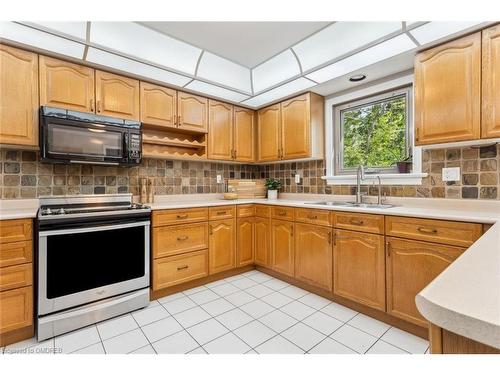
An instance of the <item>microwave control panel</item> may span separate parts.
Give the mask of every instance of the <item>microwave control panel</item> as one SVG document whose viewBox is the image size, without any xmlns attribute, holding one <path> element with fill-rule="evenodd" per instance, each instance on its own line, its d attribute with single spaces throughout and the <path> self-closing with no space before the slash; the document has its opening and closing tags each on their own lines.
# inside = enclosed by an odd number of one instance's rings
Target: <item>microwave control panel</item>
<svg viewBox="0 0 500 375">
<path fill-rule="evenodd" d="M 128 147 L 129 155 L 129 159 L 135 160 L 139 161 L 141 157 L 141 134 L 139 133 L 130 133 L 129 136 L 129 142 Z"/>
</svg>

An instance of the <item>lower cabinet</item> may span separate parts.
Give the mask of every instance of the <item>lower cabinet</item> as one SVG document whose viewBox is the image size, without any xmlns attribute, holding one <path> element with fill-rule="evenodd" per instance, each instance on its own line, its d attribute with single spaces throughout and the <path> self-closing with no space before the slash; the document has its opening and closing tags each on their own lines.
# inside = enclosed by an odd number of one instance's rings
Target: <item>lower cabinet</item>
<svg viewBox="0 0 500 375">
<path fill-rule="evenodd" d="M 335 230 L 336 238 L 333 251 L 334 257 L 333 261 L 334 269 L 333 273 L 334 277 L 333 288 L 334 294 L 374 308 L 383 311 L 385 310 L 385 259 L 384 236 L 373 234 L 342 230 Z"/>
<path fill-rule="evenodd" d="M 388 237 L 386 242 L 387 250 L 386 260 L 387 280 L 387 312 L 392 315 L 427 328 L 429 323 L 418 311 L 415 302 L 415 296 L 456 259 L 465 249 L 458 247 L 449 246 L 410 240 L 405 240 Z"/>
<path fill-rule="evenodd" d="M 270 267 L 271 229 L 271 220 L 268 218 L 256 217 L 255 220 L 254 231 L 255 229 L 255 264 L 265 267 Z"/>
<path fill-rule="evenodd" d="M 236 251 L 236 266 L 239 267 L 252 264 L 254 263 L 254 231 L 254 217 L 249 217 L 247 218 L 237 218 Z"/>
<path fill-rule="evenodd" d="M 271 228 L 271 268 L 276 271 L 291 277 L 294 277 L 294 242 L 293 238 L 294 234 L 294 226 L 293 222 L 281 220 L 272 219 Z"/>
<path fill-rule="evenodd" d="M 232 219 L 224 220 L 211 221 L 209 225 L 209 274 L 213 274 L 231 269 L 235 267 L 235 227 L 233 218 Z"/>
<path fill-rule="evenodd" d="M 203 277 L 208 275 L 208 250 L 202 250 L 184 254 L 171 256 L 153 260 L 153 290 L 158 290 Z"/>
<path fill-rule="evenodd" d="M 306 224 L 297 224 L 295 226 L 295 278 L 317 287 L 330 291 L 332 290 L 332 228 Z"/>
<path fill-rule="evenodd" d="M 0 334 L 1 334 L 32 325 L 33 323 L 33 290 L 31 286 L 9 290 L 0 293 L 0 304 L 1 308 L 0 321 Z"/>
</svg>

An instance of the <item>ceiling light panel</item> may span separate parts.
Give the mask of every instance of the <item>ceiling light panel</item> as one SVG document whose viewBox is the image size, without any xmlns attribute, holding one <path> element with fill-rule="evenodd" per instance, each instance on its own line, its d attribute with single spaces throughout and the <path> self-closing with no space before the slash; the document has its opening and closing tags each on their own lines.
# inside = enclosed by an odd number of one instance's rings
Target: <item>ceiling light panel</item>
<svg viewBox="0 0 500 375">
<path fill-rule="evenodd" d="M 169 84 L 181 87 L 188 83 L 192 79 L 188 77 L 174 73 L 133 60 L 94 48 L 90 47 L 87 54 L 86 61 L 122 71 L 125 73 L 130 73 L 147 78 L 163 82 Z"/>
<path fill-rule="evenodd" d="M 307 89 L 315 85 L 315 83 L 303 77 L 297 79 L 275 88 L 268 91 L 264 93 L 251 98 L 241 103 L 247 105 L 254 107 L 258 107 L 277 100 L 282 98 Z"/>
<path fill-rule="evenodd" d="M 307 75 L 307 77 L 317 82 L 322 83 L 355 71 L 359 69 L 400 54 L 418 47 L 405 33 L 398 36 L 339 61 L 325 67 Z"/>
<path fill-rule="evenodd" d="M 194 75 L 198 59 L 201 53 L 200 49 L 162 34 L 140 25 L 132 22 L 91 22 L 90 41 L 93 44 L 122 53 L 141 60 L 147 61 L 179 71 Z"/>
<path fill-rule="evenodd" d="M 208 52 L 204 52 L 200 61 L 196 75 L 201 78 L 216 82 L 222 85 L 230 87 L 250 93 L 251 93 L 250 70 L 247 68 L 228 60 Z"/>
<path fill-rule="evenodd" d="M 86 39 L 87 22 L 26 22 L 22 22 L 23 24 L 30 25 L 34 27 L 54 33 L 58 35 L 67 36 L 71 38 L 80 40 L 85 43 Z"/>
<path fill-rule="evenodd" d="M 0 22 L 0 38 L 34 47 L 38 49 L 46 50 L 54 53 L 81 59 L 83 55 L 85 47 L 83 44 L 76 42 L 39 30 L 13 22 Z"/>
<path fill-rule="evenodd" d="M 269 60 L 258 66 L 252 70 L 253 86 L 254 92 L 259 92 L 300 74 L 301 72 L 298 62 L 290 48 Z"/>
<path fill-rule="evenodd" d="M 402 30 L 402 22 L 337 22 L 292 47 L 301 62 L 303 71 L 306 71 L 339 57 L 347 53 L 394 32 Z"/>
<path fill-rule="evenodd" d="M 191 90 L 195 91 L 230 101 L 235 102 L 240 102 L 250 97 L 249 96 L 230 90 L 213 85 L 202 81 L 194 80 L 185 87 Z"/>
<path fill-rule="evenodd" d="M 426 24 L 409 31 L 417 41 L 421 44 L 426 44 L 447 36 L 451 35 L 475 26 L 480 24 L 483 22 L 430 22 Z"/>
</svg>

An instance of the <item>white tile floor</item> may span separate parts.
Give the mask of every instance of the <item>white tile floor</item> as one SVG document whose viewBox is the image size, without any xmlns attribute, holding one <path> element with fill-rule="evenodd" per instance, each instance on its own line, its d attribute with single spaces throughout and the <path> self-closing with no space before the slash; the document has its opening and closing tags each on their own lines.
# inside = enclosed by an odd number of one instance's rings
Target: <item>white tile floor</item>
<svg viewBox="0 0 500 375">
<path fill-rule="evenodd" d="M 276 353 L 328 353 L 333 354 L 352 353 L 400 354 L 417 353 L 422 354 L 428 352 L 428 342 L 420 338 L 262 273 L 256 270 L 231 277 L 151 302 L 147 308 L 109 320 L 39 343 L 31 339 L 0 349 L 2 353 L 83 353 L 87 354 L 136 353 L 148 354 L 161 353 Z"/>
</svg>

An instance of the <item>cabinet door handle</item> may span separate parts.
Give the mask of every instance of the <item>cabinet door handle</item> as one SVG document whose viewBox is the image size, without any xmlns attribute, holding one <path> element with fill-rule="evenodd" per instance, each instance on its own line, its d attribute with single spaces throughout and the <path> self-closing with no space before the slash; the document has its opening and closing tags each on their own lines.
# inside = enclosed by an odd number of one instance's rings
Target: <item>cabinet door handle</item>
<svg viewBox="0 0 500 375">
<path fill-rule="evenodd" d="M 331 246 L 332 242 L 332 232 L 328 232 L 328 242 Z"/>
<path fill-rule="evenodd" d="M 391 255 L 391 245 L 389 241 L 387 241 L 386 244 L 387 252 L 387 256 L 390 257 Z"/>
<path fill-rule="evenodd" d="M 337 233 L 335 232 L 333 232 L 333 245 L 336 246 L 337 242 Z"/>
<path fill-rule="evenodd" d="M 94 104 L 94 99 L 90 99 L 90 108 L 91 112 L 94 112 L 95 111 Z"/>
<path fill-rule="evenodd" d="M 312 220 L 316 220 L 317 219 L 317 215 L 308 215 L 308 219 Z"/>
<path fill-rule="evenodd" d="M 178 214 L 177 217 L 179 219 L 184 219 L 188 217 L 188 214 Z"/>
<path fill-rule="evenodd" d="M 291 233 L 291 237 L 295 236 L 294 235 L 294 230 L 293 226 L 290 227 Z"/>
<path fill-rule="evenodd" d="M 183 265 L 185 266 L 181 266 L 177 267 L 177 269 L 178 271 L 186 269 L 188 269 L 189 266 L 187 265 Z"/>
<path fill-rule="evenodd" d="M 428 234 L 435 234 L 437 233 L 437 229 L 433 228 L 418 227 L 417 230 L 420 232 Z"/>
<path fill-rule="evenodd" d="M 363 220 L 354 219 L 350 219 L 350 223 L 354 225 L 363 225 Z"/>
<path fill-rule="evenodd" d="M 182 117 L 180 114 L 178 117 L 178 126 L 182 125 Z"/>
<path fill-rule="evenodd" d="M 101 100 L 98 100 L 97 103 L 97 113 L 101 113 Z"/>
<path fill-rule="evenodd" d="M 209 234 L 212 235 L 213 235 L 213 228 L 210 224 L 209 229 Z"/>
<path fill-rule="evenodd" d="M 417 126 L 416 131 L 416 135 L 415 140 L 418 141 L 419 141 L 419 129 Z"/>
<path fill-rule="evenodd" d="M 173 115 L 172 114 L 171 120 L 174 126 L 177 126 L 177 116 Z"/>
<path fill-rule="evenodd" d="M 178 237 L 177 236 L 177 240 L 180 241 L 184 241 L 188 239 L 189 237 L 186 235 Z"/>
</svg>

